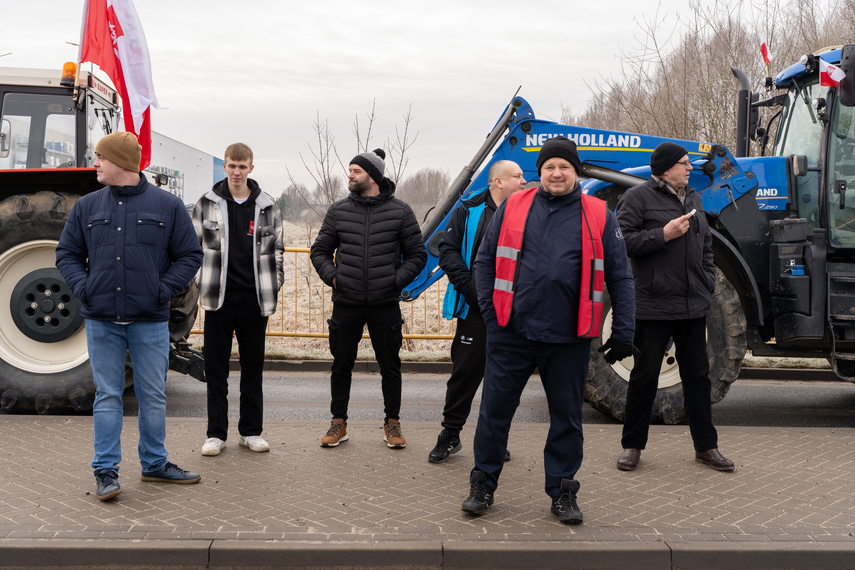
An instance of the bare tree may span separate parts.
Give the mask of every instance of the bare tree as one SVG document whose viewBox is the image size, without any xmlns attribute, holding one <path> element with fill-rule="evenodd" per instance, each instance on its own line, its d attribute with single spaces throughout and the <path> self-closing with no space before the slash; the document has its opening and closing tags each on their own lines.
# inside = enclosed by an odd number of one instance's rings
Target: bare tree
<svg viewBox="0 0 855 570">
<path fill-rule="evenodd" d="M 431 168 L 425 168 L 417 171 L 403 182 L 396 190 L 396 196 L 409 204 L 413 209 L 417 219 L 423 219 L 427 212 L 436 205 L 449 186 L 451 181 L 448 171 Z"/>
<path fill-rule="evenodd" d="M 405 171 L 409 161 L 408 155 L 408 151 L 416 141 L 418 137 L 418 131 L 410 140 L 410 128 L 413 120 L 412 111 L 412 104 L 410 104 L 406 113 L 403 117 L 403 125 L 401 129 L 395 126 L 395 131 L 396 137 L 394 141 L 387 139 L 387 147 L 389 150 L 389 160 L 391 164 L 391 169 L 389 178 L 399 185 L 402 183 Z"/>
<path fill-rule="evenodd" d="M 731 148 L 735 145 L 736 81 L 731 72 L 731 66 L 743 69 L 757 90 L 763 86 L 766 73 L 759 55 L 759 46 L 766 41 L 774 55 L 773 65 L 780 69 L 789 62 L 795 62 L 803 54 L 840 42 L 837 38 L 851 37 L 855 22 L 855 0 L 805 0 L 795 3 L 778 0 L 757 0 L 747 3 L 736 0 L 691 0 L 689 12 L 679 18 L 674 26 L 666 27 L 666 19 L 657 13 L 639 22 L 635 47 L 621 55 L 620 76 L 600 78 L 593 87 L 593 101 L 581 112 L 575 114 L 565 108 L 562 113 L 562 122 L 600 129 L 636 132 L 666 137 L 723 144 Z"/>
<path fill-rule="evenodd" d="M 290 185 L 301 190 L 299 194 L 303 202 L 321 219 L 326 207 L 346 196 L 347 168 L 338 153 L 335 138 L 330 130 L 327 118 L 322 120 L 316 111 L 316 119 L 313 125 L 315 142 L 307 145 L 311 154 L 311 161 L 307 161 L 301 152 L 300 156 L 303 166 L 314 182 L 314 192 L 309 193 L 304 185 L 299 185 L 286 165 Z M 409 161 L 408 154 L 418 135 L 412 136 L 412 104 L 403 118 L 404 123 L 401 128 L 395 127 L 395 141 L 387 137 L 387 153 L 391 168 L 387 170 L 387 176 L 397 183 L 401 181 Z M 369 151 L 376 120 L 376 98 L 366 116 L 366 123 L 361 124 L 358 113 L 354 118 L 353 129 L 356 145 L 357 155 Z"/>
<path fill-rule="evenodd" d="M 355 116 L 353 133 L 354 133 L 357 149 L 356 154 L 368 152 L 374 123 L 376 119 L 375 108 L 376 110 L 376 98 L 372 100 L 372 106 L 370 112 L 366 113 L 367 123 L 364 138 L 360 130 L 359 117 L 358 115 Z"/>
</svg>

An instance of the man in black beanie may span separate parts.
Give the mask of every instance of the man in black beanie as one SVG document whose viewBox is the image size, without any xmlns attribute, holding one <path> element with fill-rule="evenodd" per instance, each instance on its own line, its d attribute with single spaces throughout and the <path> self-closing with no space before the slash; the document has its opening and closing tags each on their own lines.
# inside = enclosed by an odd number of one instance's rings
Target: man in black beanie
<svg viewBox="0 0 855 570">
<path fill-rule="evenodd" d="M 549 403 L 550 426 L 544 450 L 545 493 L 551 498 L 551 511 L 564 524 L 579 524 L 584 520 L 576 498 L 581 484 L 575 479 L 583 456 L 582 409 L 592 339 L 599 337 L 602 323 L 604 290 L 607 284 L 613 308 L 611 337 L 604 346 L 611 362 L 632 355 L 634 302 L 631 270 L 617 220 L 602 200 L 584 194 L 578 181 L 581 165 L 574 142 L 564 137 L 555 137 L 544 142 L 536 161 L 541 186 L 512 194 L 497 209 L 485 233 L 474 264 L 478 303 L 487 328 L 485 378 L 473 447 L 475 465 L 470 474 L 470 494 L 462 504 L 462 511 L 480 516 L 492 505 L 505 457 L 510 426 L 522 392 L 536 367 Z"/>
<path fill-rule="evenodd" d="M 686 148 L 666 141 L 658 146 L 651 155 L 650 165 L 652 175 L 647 182 L 629 189 L 618 203 L 617 214 L 633 268 L 636 303 L 635 345 L 642 353 L 636 358 L 629 380 L 622 440 L 623 451 L 617 462 L 618 470 L 631 471 L 637 467 L 641 451 L 645 449 L 662 361 L 669 342 L 673 338 L 683 389 L 684 401 L 697 461 L 720 471 L 734 471 L 734 464 L 719 453 L 716 433 L 711 416 L 711 387 L 706 349 L 706 318 L 716 283 L 716 270 L 713 260 L 711 232 L 704 213 L 701 198 L 687 183 L 692 167 Z"/>
<path fill-rule="evenodd" d="M 402 342 L 402 321 L 399 300 L 402 289 L 418 275 L 426 264 L 427 255 L 418 223 L 410 206 L 394 197 L 395 183 L 385 176 L 384 151 L 377 149 L 353 157 L 348 169 L 348 185 L 350 195 L 329 207 L 310 255 L 312 263 L 322 280 L 332 288 L 333 311 L 328 323 L 330 350 L 334 358 L 331 373 L 331 426 L 319 444 L 323 447 L 335 447 L 348 439 L 346 425 L 352 372 L 363 330 L 366 323 L 380 371 L 384 405 L 384 439 L 389 448 L 398 449 L 406 447 L 399 420 L 402 381 L 399 353 Z"/>
</svg>

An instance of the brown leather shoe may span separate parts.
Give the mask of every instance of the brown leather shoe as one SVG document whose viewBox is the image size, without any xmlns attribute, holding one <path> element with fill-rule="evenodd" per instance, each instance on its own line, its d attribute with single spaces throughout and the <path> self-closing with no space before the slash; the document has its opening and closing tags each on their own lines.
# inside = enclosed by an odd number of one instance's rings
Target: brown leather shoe
<svg viewBox="0 0 855 570">
<path fill-rule="evenodd" d="M 714 448 L 703 452 L 695 452 L 695 460 L 719 471 L 733 471 L 735 467 L 733 462 L 721 455 L 718 449 Z"/>
<path fill-rule="evenodd" d="M 635 470 L 638 464 L 641 450 L 632 448 L 624 449 L 617 461 L 617 469 L 625 471 L 631 471 Z"/>
</svg>

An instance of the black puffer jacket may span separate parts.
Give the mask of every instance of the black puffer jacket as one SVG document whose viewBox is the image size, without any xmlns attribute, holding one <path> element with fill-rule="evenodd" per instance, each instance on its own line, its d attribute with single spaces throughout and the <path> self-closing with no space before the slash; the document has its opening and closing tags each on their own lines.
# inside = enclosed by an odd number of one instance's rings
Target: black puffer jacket
<svg viewBox="0 0 855 570">
<path fill-rule="evenodd" d="M 712 237 L 703 209 L 701 198 L 691 187 L 686 187 L 686 197 L 683 205 L 674 194 L 652 177 L 646 182 L 629 189 L 619 202 L 616 211 L 632 266 L 635 286 L 636 318 L 644 320 L 673 320 L 698 318 L 707 315 L 711 305 L 711 295 L 715 287 L 715 269 L 712 250 Z M 684 235 L 665 243 L 663 227 L 670 221 L 690 212 L 694 208 L 697 212 L 690 220 L 690 228 Z"/>
<path fill-rule="evenodd" d="M 329 207 L 318 236 L 311 248 L 311 261 L 322 280 L 329 286 L 333 287 L 333 302 L 351 306 L 379 305 L 397 303 L 402 289 L 414 279 L 425 266 L 427 255 L 418 223 L 410 206 L 394 197 L 395 184 L 387 178 L 383 178 L 379 196 L 364 197 L 352 194 Z"/>
</svg>

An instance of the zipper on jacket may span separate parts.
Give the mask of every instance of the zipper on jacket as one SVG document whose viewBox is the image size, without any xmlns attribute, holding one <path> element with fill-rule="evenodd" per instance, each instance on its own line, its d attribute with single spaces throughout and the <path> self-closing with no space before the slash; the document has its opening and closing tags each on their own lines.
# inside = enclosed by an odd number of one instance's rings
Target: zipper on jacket
<svg viewBox="0 0 855 570">
<path fill-rule="evenodd" d="M 363 267 L 363 285 L 364 303 L 368 303 L 368 258 L 370 226 L 370 204 L 366 204 L 366 218 L 364 242 Z"/>
</svg>

